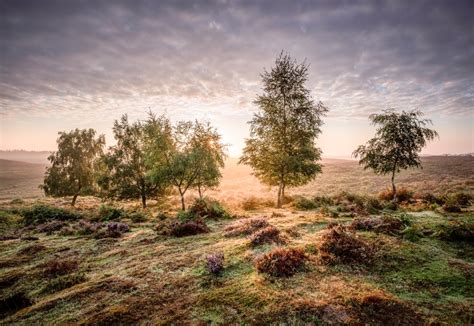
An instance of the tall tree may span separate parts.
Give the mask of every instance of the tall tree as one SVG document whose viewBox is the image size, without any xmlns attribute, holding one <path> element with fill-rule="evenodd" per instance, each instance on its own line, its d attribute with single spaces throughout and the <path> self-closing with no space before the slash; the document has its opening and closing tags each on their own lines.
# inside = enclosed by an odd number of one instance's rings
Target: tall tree
<svg viewBox="0 0 474 326">
<path fill-rule="evenodd" d="M 263 95 L 258 96 L 254 102 L 260 109 L 250 122 L 250 138 L 246 139 L 242 157 L 239 162 L 250 165 L 253 169 L 253 174 L 262 182 L 268 185 L 278 187 L 277 207 L 281 207 L 286 187 L 293 187 L 303 185 L 314 179 L 321 170 L 321 166 L 318 162 L 321 158 L 321 151 L 314 143 L 321 131 L 322 118 L 328 110 L 321 102 L 315 103 L 306 84 L 308 77 L 308 65 L 304 62 L 299 64 L 288 55 L 281 53 L 276 60 L 275 65 L 269 72 L 265 70 L 262 76 L 263 86 Z"/>
<path fill-rule="evenodd" d="M 369 140 L 366 145 L 360 145 L 353 153 L 354 158 L 360 157 L 359 164 L 363 165 L 365 169 L 371 169 L 377 174 L 385 175 L 390 173 L 392 186 L 393 200 L 397 202 L 397 197 L 395 181 L 395 174 L 410 167 L 421 168 L 421 162 L 418 154 L 427 143 L 437 137 L 438 133 L 434 130 L 425 127 L 431 123 L 430 119 L 422 119 L 422 112 L 416 110 L 412 111 L 397 113 L 392 109 L 388 109 L 379 114 L 372 114 L 369 118 L 374 126 L 378 126 L 375 137 Z"/>
<path fill-rule="evenodd" d="M 155 180 L 151 180 L 150 175 L 151 167 L 147 158 L 147 147 L 150 142 L 149 138 L 153 133 L 160 123 L 165 123 L 151 114 L 146 122 L 138 122 L 130 123 L 128 119 L 127 115 L 123 115 L 119 121 L 115 121 L 113 129 L 114 134 L 117 144 L 109 148 L 109 152 L 103 156 L 102 160 L 104 168 L 104 172 L 100 179 L 99 183 L 105 192 L 110 196 L 122 199 L 129 198 L 137 198 L 141 199 L 142 205 L 145 209 L 147 205 L 147 198 L 158 195 L 163 188 L 164 184 Z"/>
<path fill-rule="evenodd" d="M 96 138 L 96 131 L 92 129 L 84 130 L 76 129 L 70 132 L 59 132 L 59 137 L 57 141 L 58 146 L 58 150 L 50 155 L 47 159 L 51 162 L 51 166 L 46 169 L 44 183 L 40 186 L 44 191 L 47 196 L 52 196 L 56 197 L 65 196 L 73 196 L 71 205 L 74 206 L 79 195 L 93 194 L 95 187 L 95 181 L 94 176 L 96 159 L 103 153 L 103 148 L 105 144 L 105 139 L 103 134 Z"/>
</svg>

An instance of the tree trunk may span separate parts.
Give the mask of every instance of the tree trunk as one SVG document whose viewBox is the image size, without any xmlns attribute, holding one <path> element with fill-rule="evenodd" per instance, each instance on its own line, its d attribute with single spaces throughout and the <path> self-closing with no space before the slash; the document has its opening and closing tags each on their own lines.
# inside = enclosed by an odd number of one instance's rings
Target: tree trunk
<svg viewBox="0 0 474 326">
<path fill-rule="evenodd" d="M 395 177 L 395 168 L 392 173 L 391 181 L 392 183 L 393 202 L 397 203 L 397 195 L 395 183 L 394 181 Z"/>
<path fill-rule="evenodd" d="M 72 206 L 74 207 L 76 202 L 76 200 L 78 196 L 78 194 L 75 194 L 73 197 L 71 205 Z"/>
<path fill-rule="evenodd" d="M 200 199 L 202 199 L 202 194 L 201 187 L 202 186 L 198 185 L 198 191 Z"/>
<path fill-rule="evenodd" d="M 284 204 L 285 198 L 285 188 L 286 186 L 287 185 L 283 184 L 282 189 L 282 200 Z"/>
<path fill-rule="evenodd" d="M 181 207 L 184 212 L 185 209 L 185 205 L 184 194 L 181 190 L 180 188 L 179 191 L 181 198 L 181 203 L 182 207 Z"/>
<path fill-rule="evenodd" d="M 142 193 L 141 196 L 142 203 L 142 207 L 145 208 L 147 207 L 146 196 L 146 195 Z"/>
<path fill-rule="evenodd" d="M 279 187 L 278 192 L 277 207 L 277 208 L 281 208 L 282 204 L 281 200 L 282 188 L 282 184 L 280 184 Z"/>
</svg>

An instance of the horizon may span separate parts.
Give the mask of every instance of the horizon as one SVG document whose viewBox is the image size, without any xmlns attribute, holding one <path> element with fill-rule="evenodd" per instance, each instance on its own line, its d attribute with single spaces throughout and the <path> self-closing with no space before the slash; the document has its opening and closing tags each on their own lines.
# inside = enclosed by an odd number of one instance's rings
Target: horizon
<svg viewBox="0 0 474 326">
<path fill-rule="evenodd" d="M 283 50 L 299 62 L 305 61 L 310 64 L 307 86 L 316 102 L 320 100 L 329 108 L 317 145 L 326 157 L 349 157 L 354 149 L 372 137 L 374 130 L 368 119 L 369 115 L 391 107 L 400 110 L 420 109 L 441 135 L 421 152 L 425 155 L 457 155 L 474 152 L 474 75 L 474 36 L 470 14 L 474 4 L 468 0 L 451 3 L 434 1 L 404 2 L 298 2 L 292 4 L 282 1 L 252 4 L 239 2 L 207 1 L 193 3 L 129 1 L 107 2 L 6 1 L 1 0 L 2 80 L 0 84 L 0 149 L 55 150 L 57 132 L 91 127 L 106 137 L 107 146 L 113 145 L 112 123 L 126 112 L 132 120 L 143 119 L 148 111 L 167 114 L 173 122 L 190 118 L 210 121 L 221 134 L 224 143 L 229 144 L 229 156 L 239 157 L 249 132 L 247 122 L 258 109 L 252 102 L 262 92 L 260 74 L 273 66 L 276 56 Z"/>
</svg>

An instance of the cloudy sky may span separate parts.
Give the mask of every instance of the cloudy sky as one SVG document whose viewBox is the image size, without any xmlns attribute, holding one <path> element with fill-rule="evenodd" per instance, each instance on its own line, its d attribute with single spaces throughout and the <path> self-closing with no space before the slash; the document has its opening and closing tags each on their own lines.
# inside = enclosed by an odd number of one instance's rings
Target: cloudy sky
<svg viewBox="0 0 474 326">
<path fill-rule="evenodd" d="M 319 144 L 327 156 L 348 156 L 357 145 L 366 141 L 373 133 L 366 116 L 390 107 L 398 109 L 421 109 L 433 122 L 441 137 L 424 150 L 430 154 L 474 152 L 474 1 L 220 1 L 74 1 L 47 1 L 0 0 L 0 149 L 54 150 L 57 131 L 91 127 L 106 135 L 109 144 L 113 143 L 111 128 L 113 121 L 126 112 L 133 119 L 143 118 L 149 109 L 158 113 L 166 112 L 173 120 L 200 118 L 210 120 L 221 132 L 232 156 L 238 155 L 248 134 L 248 121 L 257 108 L 252 102 L 261 91 L 260 72 L 272 66 L 277 55 L 283 50 L 299 61 L 306 60 L 310 65 L 308 86 L 316 100 L 321 100 L 330 108 Z"/>
</svg>

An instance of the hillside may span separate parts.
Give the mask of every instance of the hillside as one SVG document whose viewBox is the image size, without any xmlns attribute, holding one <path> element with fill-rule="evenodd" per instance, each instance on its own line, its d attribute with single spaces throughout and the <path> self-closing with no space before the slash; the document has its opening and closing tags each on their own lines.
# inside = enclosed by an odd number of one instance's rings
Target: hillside
<svg viewBox="0 0 474 326">
<path fill-rule="evenodd" d="M 0 200 L 18 198 L 29 198 L 40 197 L 44 194 L 42 192 L 37 186 L 42 183 L 45 169 L 45 165 L 41 164 L 36 164 L 0 159 Z"/>
</svg>

